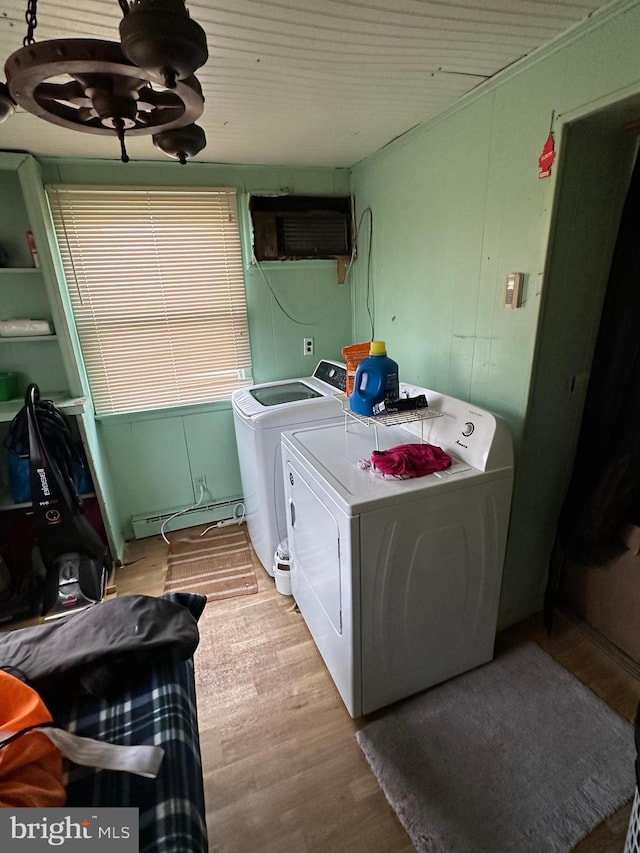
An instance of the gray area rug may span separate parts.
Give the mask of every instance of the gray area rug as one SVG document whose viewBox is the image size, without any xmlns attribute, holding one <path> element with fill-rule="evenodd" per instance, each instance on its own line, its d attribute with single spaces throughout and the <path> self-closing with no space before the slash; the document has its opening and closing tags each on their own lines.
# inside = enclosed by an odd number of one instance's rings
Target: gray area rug
<svg viewBox="0 0 640 853">
<path fill-rule="evenodd" d="M 559 853 L 569 851 L 606 817 L 632 797 L 635 789 L 633 727 L 537 646 L 528 642 L 483 666 L 436 687 L 393 709 L 355 734 L 384 793 L 419 853 Z"/>
</svg>

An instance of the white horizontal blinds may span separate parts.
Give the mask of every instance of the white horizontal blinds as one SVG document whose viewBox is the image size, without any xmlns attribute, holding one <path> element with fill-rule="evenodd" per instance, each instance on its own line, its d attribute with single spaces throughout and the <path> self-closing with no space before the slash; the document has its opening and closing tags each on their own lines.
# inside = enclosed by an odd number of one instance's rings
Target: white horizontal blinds
<svg viewBox="0 0 640 853">
<path fill-rule="evenodd" d="M 239 371 L 250 371 L 251 361 L 235 191 L 224 189 L 136 189 L 52 186 L 47 188 L 71 302 L 96 410 L 98 414 L 132 411 L 227 399 L 235 388 L 251 383 Z"/>
</svg>

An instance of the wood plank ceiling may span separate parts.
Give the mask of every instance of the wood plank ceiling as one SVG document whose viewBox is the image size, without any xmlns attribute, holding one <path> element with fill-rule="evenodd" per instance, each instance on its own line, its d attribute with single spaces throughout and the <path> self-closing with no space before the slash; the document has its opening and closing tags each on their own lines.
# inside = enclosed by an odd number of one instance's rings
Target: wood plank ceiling
<svg viewBox="0 0 640 853">
<path fill-rule="evenodd" d="M 561 35 L 605 4 L 596 0 L 331 0 L 193 0 L 187 4 L 191 15 L 207 32 L 209 60 L 197 73 L 206 99 L 204 114 L 198 122 L 207 134 L 207 146 L 196 160 L 223 163 L 350 167 L 416 125 L 435 116 L 501 70 Z M 36 155 L 117 159 L 120 151 L 116 139 L 62 129 L 20 110 L 0 127 L 0 149 L 27 150 Z M 117 0 L 39 0 L 35 41 L 57 38 L 97 38 L 118 42 L 118 25 L 122 14 Z M 0 14 L 0 50 L 2 61 L 21 46 L 26 32 L 25 15 L 27 0 L 4 0 Z M 165 159 L 147 137 L 134 137 L 127 144 L 132 159 Z"/>
</svg>

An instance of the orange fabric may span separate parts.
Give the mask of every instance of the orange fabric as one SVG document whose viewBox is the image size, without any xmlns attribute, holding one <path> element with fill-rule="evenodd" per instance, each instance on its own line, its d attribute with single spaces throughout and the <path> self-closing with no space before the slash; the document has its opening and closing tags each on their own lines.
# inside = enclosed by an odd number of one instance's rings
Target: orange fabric
<svg viewBox="0 0 640 853">
<path fill-rule="evenodd" d="M 58 807 L 64 805 L 66 796 L 62 778 L 62 754 L 43 733 L 34 731 L 26 733 L 0 750 L 0 807 Z M 28 726 L 51 722 L 52 718 L 37 692 L 12 675 L 0 670 L 0 732 L 16 732 Z"/>
</svg>

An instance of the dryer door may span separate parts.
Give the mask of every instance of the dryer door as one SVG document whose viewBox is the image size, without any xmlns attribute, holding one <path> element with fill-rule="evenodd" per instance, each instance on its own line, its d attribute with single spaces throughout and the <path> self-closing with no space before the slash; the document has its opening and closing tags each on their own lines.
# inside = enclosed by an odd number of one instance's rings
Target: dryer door
<svg viewBox="0 0 640 853">
<path fill-rule="evenodd" d="M 302 583 L 314 597 L 313 607 L 317 608 L 334 632 L 340 634 L 342 630 L 340 545 L 339 526 L 334 516 L 307 483 L 302 475 L 289 462 L 286 473 L 289 487 L 287 503 L 289 514 L 289 546 L 295 562 L 292 577 L 292 590 L 295 597 Z"/>
<path fill-rule="evenodd" d="M 354 622 L 358 619 L 353 607 L 353 600 L 359 598 L 358 583 L 353 583 L 352 520 L 343 515 L 297 461 L 285 458 L 284 465 L 288 536 L 291 565 L 292 593 L 319 650 L 344 702 L 353 717 L 360 714 L 359 645 L 359 633 L 354 631 Z"/>
</svg>

